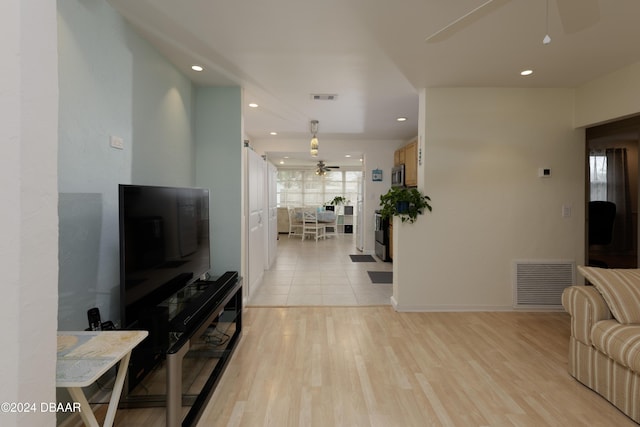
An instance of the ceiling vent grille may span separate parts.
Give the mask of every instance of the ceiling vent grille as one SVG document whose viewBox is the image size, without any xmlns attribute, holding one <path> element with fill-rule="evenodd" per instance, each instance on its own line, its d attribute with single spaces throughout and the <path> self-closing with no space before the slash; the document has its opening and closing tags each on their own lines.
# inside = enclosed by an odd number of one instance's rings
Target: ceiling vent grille
<svg viewBox="0 0 640 427">
<path fill-rule="evenodd" d="M 311 94 L 311 96 L 312 100 L 321 101 L 336 101 L 339 95 L 335 94 Z"/>
<path fill-rule="evenodd" d="M 535 308 L 562 309 L 561 296 L 564 289 L 575 283 L 575 262 L 563 260 L 542 261 L 536 260 L 516 260 L 514 264 L 514 308 Z"/>
</svg>

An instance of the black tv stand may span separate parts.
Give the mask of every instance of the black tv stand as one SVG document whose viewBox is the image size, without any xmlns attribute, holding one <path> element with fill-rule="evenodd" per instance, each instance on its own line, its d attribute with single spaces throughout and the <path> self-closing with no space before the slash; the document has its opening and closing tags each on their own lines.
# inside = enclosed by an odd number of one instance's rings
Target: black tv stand
<svg viewBox="0 0 640 427">
<path fill-rule="evenodd" d="M 195 425 L 210 398 L 240 339 L 242 328 L 242 284 L 237 272 L 227 272 L 215 280 L 194 282 L 169 297 L 158 305 L 159 311 L 169 316 L 165 332 L 168 336 L 168 345 L 164 354 L 164 363 L 160 359 L 150 373 L 146 373 L 139 385 L 134 387 L 121 402 L 122 407 L 166 406 L 166 423 L 167 427 L 190 426 Z M 183 417 L 183 406 L 190 406 L 188 413 Z"/>
<path fill-rule="evenodd" d="M 227 272 L 214 281 L 197 281 L 190 286 L 195 286 L 196 292 L 201 292 L 184 304 L 184 307 L 169 321 L 169 331 L 181 333 L 192 330 L 199 325 L 203 317 L 206 317 L 210 308 L 217 303 L 238 280 L 238 272 Z"/>
<path fill-rule="evenodd" d="M 166 415 L 167 427 L 188 426 L 195 425 L 211 396 L 241 336 L 242 322 L 242 288 L 237 272 L 227 272 L 217 280 L 210 284 L 208 288 L 203 294 L 204 298 L 200 297 L 195 304 L 203 304 L 188 321 L 182 320 L 177 324 L 179 328 L 187 324 L 189 328 L 182 331 L 180 337 L 169 349 L 166 356 L 167 366 L 167 411 Z M 223 324 L 223 330 L 230 332 L 229 328 L 235 326 L 224 348 L 212 351 L 210 355 L 218 359 L 204 386 L 192 402 L 191 408 L 182 421 L 182 414 L 183 398 L 185 394 L 182 378 L 182 364 L 185 357 L 197 344 L 209 327 L 213 325 L 217 330 Z M 217 291 L 208 292 L 211 288 Z M 210 352 L 204 351 L 205 356 Z"/>
</svg>

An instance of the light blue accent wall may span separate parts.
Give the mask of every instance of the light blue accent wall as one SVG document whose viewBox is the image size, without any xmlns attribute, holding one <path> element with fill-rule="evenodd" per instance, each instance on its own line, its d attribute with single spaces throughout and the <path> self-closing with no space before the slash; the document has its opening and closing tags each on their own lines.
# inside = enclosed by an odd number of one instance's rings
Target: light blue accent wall
<svg viewBox="0 0 640 427">
<path fill-rule="evenodd" d="M 195 97 L 191 82 L 169 64 L 153 50 L 141 48 L 135 49 L 133 68 L 133 86 L 132 111 L 133 135 L 132 182 L 136 184 L 178 186 L 193 186 L 195 181 L 195 145 L 193 131 L 193 106 Z M 138 41 L 141 45 L 146 43 Z"/>
<path fill-rule="evenodd" d="M 59 124 L 59 217 L 59 330 L 84 329 L 87 325 L 86 311 L 93 306 L 100 308 L 103 319 L 119 321 L 119 264 L 118 183 L 130 183 L 154 185 L 191 186 L 195 184 L 193 117 L 194 90 L 190 81 L 145 41 L 139 37 L 111 6 L 103 0 L 66 0 L 58 2 L 59 72 L 60 103 Z M 118 150 L 109 146 L 110 135 L 120 136 L 124 141 L 124 150 Z"/>
<path fill-rule="evenodd" d="M 240 87 L 208 87 L 197 89 L 196 100 L 196 118 L 195 122 L 197 151 L 196 166 L 196 186 L 210 188 L 211 250 L 212 274 L 219 275 L 227 271 L 241 271 L 242 171 L 242 148 L 241 105 L 242 93 Z"/>
</svg>

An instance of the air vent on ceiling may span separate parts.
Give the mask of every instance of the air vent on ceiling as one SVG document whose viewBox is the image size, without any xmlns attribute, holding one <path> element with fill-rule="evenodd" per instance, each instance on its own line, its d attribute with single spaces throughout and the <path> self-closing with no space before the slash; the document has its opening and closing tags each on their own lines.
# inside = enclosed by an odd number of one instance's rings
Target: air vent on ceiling
<svg viewBox="0 0 640 427">
<path fill-rule="evenodd" d="M 311 98 L 314 100 L 322 100 L 333 101 L 337 100 L 338 95 L 336 94 L 311 94 Z"/>
</svg>

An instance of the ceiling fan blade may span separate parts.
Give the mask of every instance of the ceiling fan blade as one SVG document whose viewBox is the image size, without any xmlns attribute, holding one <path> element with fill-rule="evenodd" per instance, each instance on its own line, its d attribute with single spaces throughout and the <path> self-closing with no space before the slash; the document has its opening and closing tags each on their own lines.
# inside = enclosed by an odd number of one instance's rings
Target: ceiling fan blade
<svg viewBox="0 0 640 427">
<path fill-rule="evenodd" d="M 452 36 L 459 31 L 467 27 L 502 6 L 511 1 L 512 0 L 487 0 L 482 4 L 464 15 L 455 20 L 426 38 L 426 42 L 433 43 L 442 41 Z"/>
<path fill-rule="evenodd" d="M 572 34 L 588 28 L 596 24 L 600 19 L 600 13 L 597 0 L 557 0 L 557 5 L 563 28 L 565 34 Z"/>
</svg>

